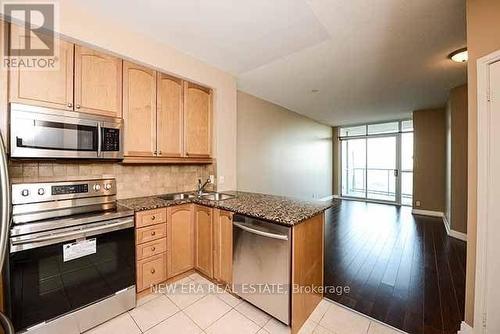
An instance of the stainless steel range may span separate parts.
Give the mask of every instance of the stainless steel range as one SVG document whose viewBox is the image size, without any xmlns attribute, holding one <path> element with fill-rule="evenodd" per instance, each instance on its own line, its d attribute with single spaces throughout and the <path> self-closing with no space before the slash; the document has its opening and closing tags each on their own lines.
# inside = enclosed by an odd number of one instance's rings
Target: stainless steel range
<svg viewBox="0 0 500 334">
<path fill-rule="evenodd" d="M 117 315 L 135 307 L 135 271 L 134 212 L 116 205 L 116 184 L 114 179 L 93 179 L 78 181 L 12 184 L 12 224 L 10 230 L 10 255 L 8 259 L 8 309 L 16 331 L 28 331 L 32 333 L 81 333 Z"/>
</svg>

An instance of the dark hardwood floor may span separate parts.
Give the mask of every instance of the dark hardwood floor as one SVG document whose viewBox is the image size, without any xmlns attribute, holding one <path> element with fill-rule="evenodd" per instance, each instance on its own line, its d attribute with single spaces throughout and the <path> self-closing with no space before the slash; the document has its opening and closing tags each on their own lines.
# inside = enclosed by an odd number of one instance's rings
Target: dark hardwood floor
<svg viewBox="0 0 500 334">
<path fill-rule="evenodd" d="M 332 286 L 350 286 L 350 293 L 341 295 L 326 294 L 327 298 L 412 334 L 429 333 L 457 333 L 464 315 L 466 243 L 447 236 L 442 219 L 411 215 L 411 208 L 351 201 L 343 201 L 338 208 L 327 211 L 325 230 L 325 284 Z"/>
</svg>

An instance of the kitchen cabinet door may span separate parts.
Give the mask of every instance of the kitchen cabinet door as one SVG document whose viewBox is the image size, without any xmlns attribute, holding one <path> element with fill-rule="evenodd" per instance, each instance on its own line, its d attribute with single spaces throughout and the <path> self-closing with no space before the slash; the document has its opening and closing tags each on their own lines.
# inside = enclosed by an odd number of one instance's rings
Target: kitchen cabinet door
<svg viewBox="0 0 500 334">
<path fill-rule="evenodd" d="M 140 292 L 154 285 L 162 282 L 166 280 L 166 272 L 165 257 L 165 253 L 137 261 L 137 292 Z"/>
<path fill-rule="evenodd" d="M 188 157 L 210 157 L 211 153 L 212 129 L 212 114 L 212 94 L 211 90 L 186 81 L 184 84 L 184 125 L 185 155 Z"/>
<path fill-rule="evenodd" d="M 212 209 L 207 207 L 196 205 L 195 208 L 195 226 L 196 244 L 195 263 L 196 269 L 212 279 L 213 275 L 213 232 Z"/>
<path fill-rule="evenodd" d="M 232 265 L 233 243 L 232 234 L 233 236 L 232 225 L 232 219 L 233 213 L 231 212 L 218 209 L 214 209 L 214 278 L 219 281 L 228 284 L 232 284 Z"/>
<path fill-rule="evenodd" d="M 124 156 L 147 157 L 151 157 L 155 156 L 156 148 L 156 72 L 145 67 L 128 62 L 124 62 L 123 69 L 123 92 L 124 144 Z"/>
<path fill-rule="evenodd" d="M 159 73 L 157 81 L 157 144 L 158 156 L 163 157 L 181 157 L 183 154 L 183 92 L 182 81 L 183 80 Z"/>
<path fill-rule="evenodd" d="M 55 55 L 57 58 L 52 69 L 11 68 L 9 75 L 9 101 L 37 106 L 69 110 L 73 110 L 73 74 L 74 44 L 55 38 L 54 45 Z M 10 42 L 12 49 L 18 49 L 17 45 L 22 45 L 26 36 L 25 29 L 16 25 L 11 24 Z M 46 45 L 36 36 L 32 33 L 30 39 L 33 46 L 40 45 Z M 11 55 L 16 56 L 15 50 Z"/>
<path fill-rule="evenodd" d="M 76 44 L 75 49 L 75 111 L 120 118 L 122 117 L 122 60 L 120 59 Z"/>
<path fill-rule="evenodd" d="M 170 207 L 167 210 L 167 272 L 169 278 L 185 272 L 194 268 L 194 230 L 193 209 L 193 205 L 189 204 Z"/>
</svg>

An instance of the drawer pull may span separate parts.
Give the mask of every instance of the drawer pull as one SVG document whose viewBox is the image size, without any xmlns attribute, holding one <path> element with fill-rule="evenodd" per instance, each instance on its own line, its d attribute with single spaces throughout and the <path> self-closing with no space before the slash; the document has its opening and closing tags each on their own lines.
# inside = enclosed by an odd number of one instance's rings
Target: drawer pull
<svg viewBox="0 0 500 334">
<path fill-rule="evenodd" d="M 151 218 L 151 220 L 155 220 L 156 217 L 153 215 Z"/>
<path fill-rule="evenodd" d="M 151 250 L 152 251 L 154 252 L 156 249 L 155 247 L 152 247 Z"/>
<path fill-rule="evenodd" d="M 157 233 L 154 231 L 153 231 L 151 232 L 151 236 L 153 236 Z"/>
<path fill-rule="evenodd" d="M 153 268 L 150 270 L 151 274 L 154 274 L 155 273 L 155 269 Z"/>
</svg>

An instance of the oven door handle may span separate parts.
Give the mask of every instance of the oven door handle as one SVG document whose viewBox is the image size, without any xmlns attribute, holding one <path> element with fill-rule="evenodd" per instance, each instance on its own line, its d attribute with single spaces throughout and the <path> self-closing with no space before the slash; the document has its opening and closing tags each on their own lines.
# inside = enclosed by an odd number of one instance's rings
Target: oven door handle
<svg viewBox="0 0 500 334">
<path fill-rule="evenodd" d="M 36 248 L 66 241 L 73 240 L 120 230 L 134 226 L 134 220 L 132 216 L 131 218 L 120 219 L 114 222 L 88 228 L 62 232 L 44 236 L 38 236 L 34 235 L 30 238 L 23 239 L 19 238 L 15 238 L 11 239 L 11 253 L 28 249 Z"/>
</svg>

